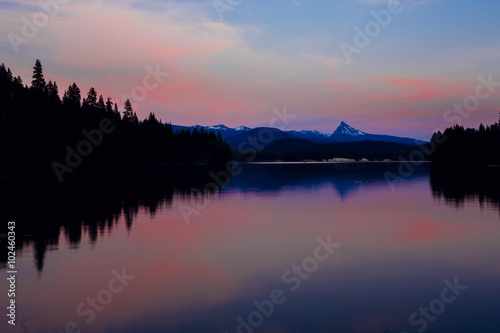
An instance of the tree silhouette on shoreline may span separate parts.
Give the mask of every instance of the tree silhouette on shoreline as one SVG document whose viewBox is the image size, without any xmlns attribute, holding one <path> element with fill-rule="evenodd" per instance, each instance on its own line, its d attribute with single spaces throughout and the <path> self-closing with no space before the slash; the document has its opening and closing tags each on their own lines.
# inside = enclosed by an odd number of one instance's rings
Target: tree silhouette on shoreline
<svg viewBox="0 0 500 333">
<path fill-rule="evenodd" d="M 158 167 L 168 165 L 223 165 L 231 159 L 232 153 L 228 145 L 212 132 L 202 131 L 198 132 L 184 131 L 174 133 L 170 124 L 158 120 L 153 112 L 144 120 L 139 120 L 129 99 L 124 102 L 123 118 L 118 107 L 109 96 L 106 101 L 92 86 L 83 100 L 79 86 L 74 82 L 65 90 L 61 99 L 57 83 L 50 80 L 46 82 L 40 60 L 36 60 L 33 72 L 31 87 L 23 86 L 21 78 L 13 76 L 11 70 L 1 63 L 0 68 L 0 176 L 53 172 L 51 165 L 54 161 L 64 161 L 67 156 L 68 147 L 75 150 L 85 137 L 81 132 L 98 129 L 103 119 L 109 119 L 116 130 L 106 135 L 101 144 L 95 147 L 90 155 L 85 157 L 79 172 L 88 173 L 105 170 L 129 169 L 136 167 Z"/>
<path fill-rule="evenodd" d="M 486 126 L 481 123 L 478 129 L 468 128 L 458 125 L 448 128 L 442 133 L 439 131 L 433 134 L 431 141 L 435 149 L 431 155 L 431 159 L 435 167 L 453 167 L 453 169 L 458 169 L 474 167 L 485 167 L 489 165 L 500 165 L 500 156 L 499 152 L 500 146 L 500 115 L 497 123 Z"/>
</svg>

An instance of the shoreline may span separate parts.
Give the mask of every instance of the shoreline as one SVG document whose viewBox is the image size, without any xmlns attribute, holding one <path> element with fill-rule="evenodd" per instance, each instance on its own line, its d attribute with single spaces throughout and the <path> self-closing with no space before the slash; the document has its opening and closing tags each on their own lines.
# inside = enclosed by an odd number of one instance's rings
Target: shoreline
<svg viewBox="0 0 500 333">
<path fill-rule="evenodd" d="M 242 164 L 373 164 L 381 164 L 385 163 L 389 164 L 394 163 L 401 163 L 401 161 L 396 161 L 392 160 L 390 161 L 273 161 L 251 162 L 244 162 L 236 161 L 237 163 Z M 424 163 L 431 163 L 431 161 L 409 161 L 407 162 Z"/>
</svg>

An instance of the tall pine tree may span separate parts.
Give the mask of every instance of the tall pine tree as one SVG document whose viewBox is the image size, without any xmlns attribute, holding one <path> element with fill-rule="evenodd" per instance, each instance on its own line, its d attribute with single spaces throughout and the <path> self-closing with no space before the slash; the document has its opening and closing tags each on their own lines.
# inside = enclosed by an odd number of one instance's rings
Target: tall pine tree
<svg viewBox="0 0 500 333">
<path fill-rule="evenodd" d="M 63 104 L 71 108 L 80 108 L 81 98 L 80 90 L 76 84 L 77 83 L 74 83 L 68 87 L 68 90 L 66 90 L 63 99 Z"/>
<path fill-rule="evenodd" d="M 32 84 L 32 88 L 37 90 L 44 91 L 46 84 L 44 77 L 43 72 L 41 61 L 37 59 L 33 68 L 33 72 L 32 79 L 33 77 Z"/>
</svg>

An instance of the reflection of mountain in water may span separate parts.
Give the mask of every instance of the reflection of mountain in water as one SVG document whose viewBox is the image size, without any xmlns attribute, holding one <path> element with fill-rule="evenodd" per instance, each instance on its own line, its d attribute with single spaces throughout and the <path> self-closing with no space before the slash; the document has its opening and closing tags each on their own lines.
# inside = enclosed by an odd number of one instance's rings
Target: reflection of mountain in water
<svg viewBox="0 0 500 333">
<path fill-rule="evenodd" d="M 125 221 L 126 227 L 130 229 L 140 209 L 148 211 L 152 217 L 159 211 L 170 206 L 174 197 L 190 199 L 192 193 L 201 193 L 193 189 L 202 189 L 206 184 L 214 182 L 206 169 L 192 167 L 183 169 L 171 169 L 154 172 L 149 171 L 141 173 L 141 177 L 133 176 L 124 172 L 104 177 L 54 183 L 52 175 L 47 179 L 24 180 L 20 182 L 1 182 L 0 186 L 9 196 L 4 198 L 0 212 L 0 221 L 16 221 L 16 246 L 20 252 L 27 246 L 33 246 L 36 265 L 38 270 L 42 272 L 46 251 L 58 248 L 60 240 L 65 240 L 73 247 L 77 248 L 83 239 L 88 238 L 93 245 L 99 239 L 115 230 L 119 221 Z M 227 188 L 244 192 L 251 191 L 274 195 L 286 188 L 315 189 L 327 184 L 333 186 L 343 201 L 351 195 L 355 195 L 355 190 L 365 184 L 351 183 L 357 181 L 377 181 L 372 186 L 383 187 L 390 192 L 384 173 L 388 171 L 397 174 L 398 163 L 299 164 L 244 164 L 241 174 L 233 176 Z M 428 167 L 424 165 L 405 181 L 409 182 L 428 176 Z M 0 267 L 6 263 L 6 251 L 1 251 L 0 256 Z"/>
<path fill-rule="evenodd" d="M 282 163 L 260 163 L 256 164 L 247 164 L 243 165 L 244 170 L 241 175 L 235 175 L 228 186 L 227 189 L 236 188 L 241 192 L 250 191 L 276 193 L 287 187 L 299 187 L 302 189 L 314 189 L 327 184 L 332 185 L 342 200 L 344 200 L 357 189 L 365 184 L 356 183 L 359 181 L 377 181 L 372 186 L 382 186 L 390 190 L 387 180 L 384 173 L 389 172 L 397 174 L 400 163 Z M 413 175 L 404 181 L 412 181 L 428 175 L 428 165 L 424 163 L 421 167 L 417 167 Z"/>
<path fill-rule="evenodd" d="M 444 199 L 447 204 L 462 207 L 467 203 L 478 203 L 481 209 L 488 208 L 498 209 L 500 213 L 500 168 L 489 168 L 479 171 L 457 172 L 453 170 L 439 170 L 432 168 L 430 178 L 433 195 L 435 199 L 440 200 Z"/>
<path fill-rule="evenodd" d="M 153 216 L 161 209 L 171 205 L 174 194 L 188 195 L 192 188 L 201 188 L 210 181 L 207 170 L 201 167 L 183 167 L 182 170 L 176 169 L 161 170 L 163 172 L 143 172 L 140 177 L 124 173 L 98 178 L 65 181 L 61 184 L 55 183 L 52 177 L 10 182 L 3 181 L 0 185 L 4 193 L 10 194 L 3 199 L 0 215 L 1 221 L 16 221 L 16 247 L 19 252 L 27 245 L 33 245 L 37 270 L 42 271 L 46 251 L 58 247 L 60 234 L 64 235 L 70 245 L 77 247 L 86 234 L 93 244 L 102 236 L 110 233 L 117 225 L 119 217 L 123 216 L 129 230 L 141 207 L 147 210 Z M 5 251 L 1 251 L 0 266 L 5 266 L 7 256 Z M 5 239 L 0 239 L 0 245 L 4 246 Z"/>
</svg>

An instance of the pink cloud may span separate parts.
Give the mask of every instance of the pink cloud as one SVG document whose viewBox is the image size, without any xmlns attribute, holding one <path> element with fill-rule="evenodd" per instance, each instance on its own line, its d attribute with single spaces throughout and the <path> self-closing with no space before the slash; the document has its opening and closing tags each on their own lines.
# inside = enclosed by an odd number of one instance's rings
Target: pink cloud
<svg viewBox="0 0 500 333">
<path fill-rule="evenodd" d="M 464 82 L 461 80 L 451 80 L 443 78 L 437 78 L 417 79 L 393 77 L 385 77 L 383 78 L 374 78 L 371 80 L 387 83 L 393 86 L 402 87 L 404 88 L 390 95 L 381 97 L 379 102 L 386 103 L 405 101 L 413 102 L 414 101 L 434 99 L 447 96 L 451 93 L 463 92 L 464 90 L 463 86 Z"/>
<path fill-rule="evenodd" d="M 345 82 L 341 82 L 329 81 L 326 80 L 322 83 L 325 85 L 332 88 L 343 90 L 351 90 L 355 87 L 353 85 Z"/>
<path fill-rule="evenodd" d="M 397 77 L 377 77 L 368 79 L 361 77 L 339 80 L 330 80 L 322 82 L 325 86 L 337 89 L 345 90 L 348 93 L 343 93 L 337 101 L 336 105 L 345 107 L 348 106 L 357 106 L 375 104 L 406 103 L 410 102 L 434 100 L 459 94 L 468 93 L 473 92 L 473 87 L 467 87 L 465 80 L 452 80 L 445 78 L 436 78 L 436 77 L 421 79 L 417 79 Z"/>
<path fill-rule="evenodd" d="M 130 6 L 130 2 L 106 2 L 91 0 L 62 6 L 61 10 L 29 45 L 38 52 L 30 57 L 13 57 L 0 50 L 3 61 L 29 84 L 32 64 L 37 56 L 42 60 L 47 79 L 57 80 L 61 93 L 75 80 L 84 96 L 92 85 L 105 97 L 109 96 L 123 108 L 122 95 L 130 95 L 134 87 L 142 86 L 147 66 L 154 67 L 158 64 L 171 75 L 155 89 L 148 91 L 145 100 L 132 100 L 133 107 L 141 119 L 153 111 L 164 121 L 185 125 L 202 122 L 206 124 L 224 123 L 229 126 L 247 125 L 252 126 L 267 124 L 273 116 L 272 109 L 285 107 L 298 116 L 288 129 L 317 129 L 329 132 L 334 130 L 340 120 L 364 122 L 366 131 L 386 134 L 427 136 L 431 129 L 451 125 L 443 123 L 442 116 L 444 110 L 474 92 L 477 81 L 475 72 L 469 80 L 448 78 L 443 74 L 429 74 L 423 70 L 408 69 L 389 72 L 372 69 L 368 72 L 355 66 L 343 66 L 341 60 L 328 56 L 318 56 L 299 48 L 295 54 L 281 54 L 278 49 L 261 50 L 253 48 L 244 38 L 249 35 L 259 38 L 262 32 L 260 27 L 232 26 L 223 22 L 210 21 L 200 6 L 184 3 L 159 4 L 155 10 L 139 9 Z M 467 122 L 490 123 L 493 101 L 492 97 Z M 1 12 L 0 17 L 3 24 L 18 25 L 24 12 Z M 338 70 L 326 70 L 325 65 Z"/>
</svg>

